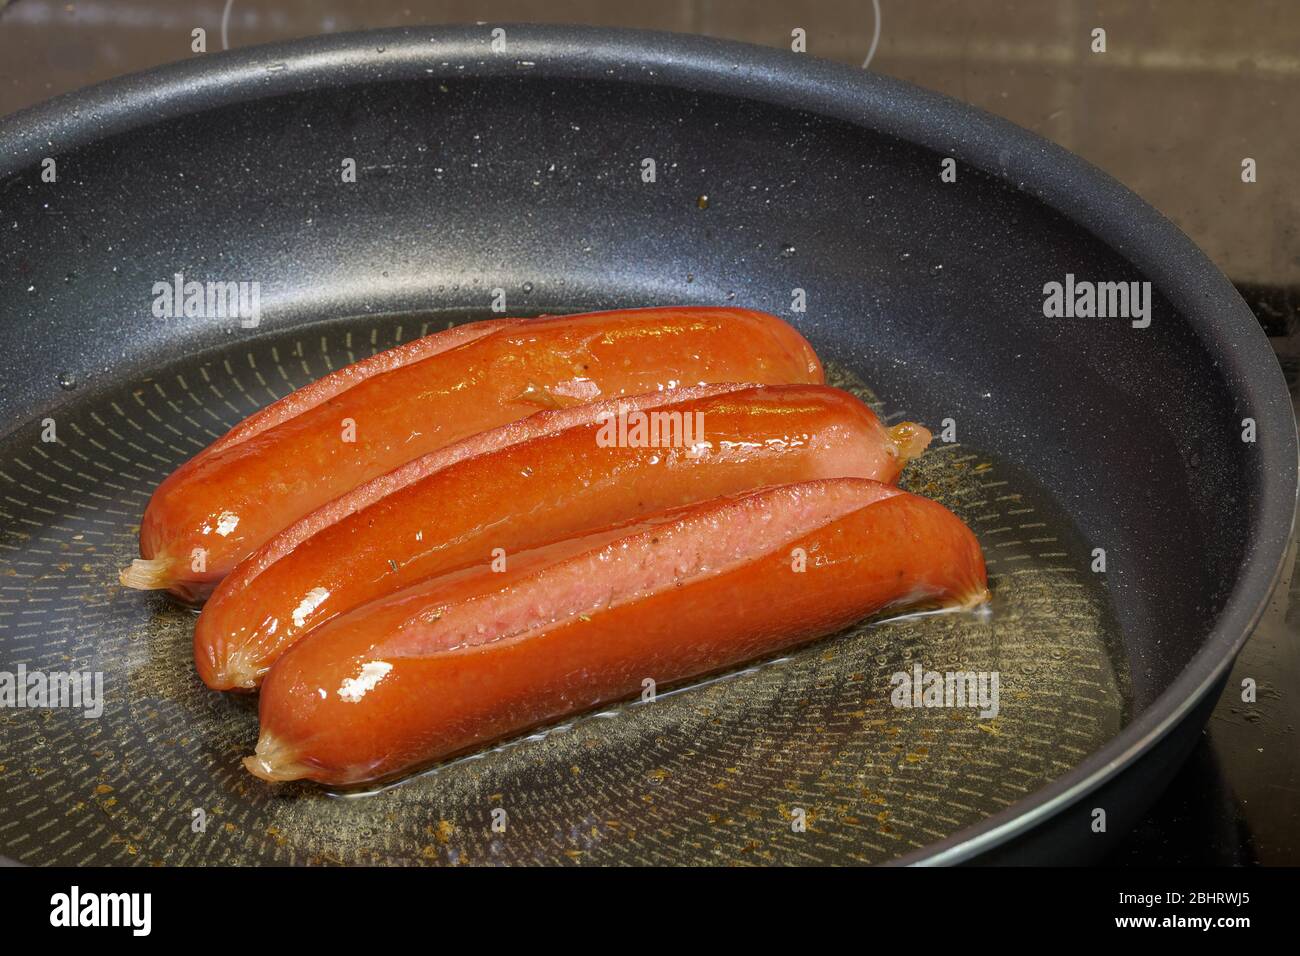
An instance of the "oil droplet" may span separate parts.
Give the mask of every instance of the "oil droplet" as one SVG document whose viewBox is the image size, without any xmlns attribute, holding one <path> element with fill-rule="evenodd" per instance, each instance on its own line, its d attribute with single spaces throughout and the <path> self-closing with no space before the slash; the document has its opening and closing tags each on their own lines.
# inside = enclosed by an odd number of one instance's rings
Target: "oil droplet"
<svg viewBox="0 0 1300 956">
<path fill-rule="evenodd" d="M 780 258 L 792 258 L 796 251 L 796 247 L 792 244 L 782 244 L 779 255 Z"/>
<path fill-rule="evenodd" d="M 708 195 L 702 194 L 697 199 L 697 208 L 704 210 L 709 208 L 710 202 Z"/>
<path fill-rule="evenodd" d="M 940 275 L 943 269 L 943 264 L 936 264 L 931 267 L 929 271 L 932 276 L 936 276 Z"/>
<path fill-rule="evenodd" d="M 898 258 L 899 262 L 906 262 L 910 259 L 911 255 L 909 252 L 904 251 L 899 253 Z"/>
<path fill-rule="evenodd" d="M 530 294 L 533 290 L 534 286 L 531 282 L 525 282 L 522 286 L 523 294 Z"/>
<path fill-rule="evenodd" d="M 64 372 L 59 374 L 57 381 L 59 385 L 63 390 L 70 391 L 75 389 L 78 383 L 74 374 L 70 372 Z"/>
</svg>

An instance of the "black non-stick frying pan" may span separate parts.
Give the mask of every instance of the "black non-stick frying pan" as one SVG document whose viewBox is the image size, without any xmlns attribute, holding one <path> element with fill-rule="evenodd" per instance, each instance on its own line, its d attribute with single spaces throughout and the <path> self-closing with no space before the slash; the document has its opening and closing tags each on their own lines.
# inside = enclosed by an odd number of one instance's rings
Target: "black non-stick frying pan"
<svg viewBox="0 0 1300 956">
<path fill-rule="evenodd" d="M 1297 434 L 1282 375 L 1251 314 L 1212 264 L 1148 205 L 1076 157 L 997 118 L 901 83 L 784 52 L 684 36 L 506 25 L 421 29 L 325 38 L 209 56 L 67 96 L 0 122 L 0 421 L 0 671 L 102 671 L 105 709 L 97 720 L 70 709 L 0 709 L 0 854 L 25 863 L 461 862 L 839 862 L 1094 859 L 1147 805 L 1189 749 L 1278 576 L 1296 507 Z M 779 660 L 542 731 L 377 793 L 345 796 L 254 781 L 237 764 L 256 738 L 254 702 L 206 692 L 189 666 L 191 612 L 117 586 L 150 491 L 167 473 L 247 413 L 334 367 L 455 321 L 486 316 L 497 288 L 516 315 L 666 303 L 733 303 L 775 312 L 799 326 L 839 383 L 945 434 L 906 481 L 955 508 L 982 537 L 997 599 L 988 618 L 930 617 L 870 623 Z M 915 666 L 1000 673 L 1000 711 L 992 720 L 955 708 L 902 709 L 891 704 L 891 675 Z M 155 285 L 178 274 L 194 280 L 259 282 L 262 318 L 255 329 L 223 317 L 155 318 Z M 1074 281 L 1152 283 L 1151 320 L 1045 316 L 1044 286 Z M 490 825 L 497 807 L 510 819 L 504 834 Z"/>
</svg>

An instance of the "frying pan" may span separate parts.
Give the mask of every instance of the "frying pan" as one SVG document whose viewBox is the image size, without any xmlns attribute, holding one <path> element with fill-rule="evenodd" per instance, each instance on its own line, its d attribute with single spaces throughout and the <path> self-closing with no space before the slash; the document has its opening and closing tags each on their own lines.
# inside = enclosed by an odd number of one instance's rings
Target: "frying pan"
<svg viewBox="0 0 1300 956">
<path fill-rule="evenodd" d="M 0 466 L 0 669 L 101 671 L 106 689 L 99 719 L 68 708 L 0 710 L 0 853 L 23 863 L 830 862 L 1082 861 L 1099 858 L 1148 805 L 1188 752 L 1278 578 L 1296 507 L 1296 427 L 1280 370 L 1250 312 L 1210 262 L 1156 211 L 1082 160 L 1004 121 L 906 84 L 792 54 L 696 37 L 508 24 L 499 50 L 488 25 L 335 36 L 207 56 L 59 98 L 0 123 L 0 352 L 5 358 Z M 983 539 L 996 596 L 992 615 L 874 621 L 799 652 L 640 703 L 585 715 L 376 793 L 344 795 L 257 783 L 237 766 L 255 738 L 255 702 L 203 691 L 188 664 L 191 612 L 115 585 L 150 491 L 163 476 L 245 414 L 333 367 L 452 322 L 485 316 L 498 288 L 513 314 L 537 314 L 661 303 L 739 304 L 785 315 L 814 343 L 839 384 L 856 389 L 892 421 L 904 415 L 948 431 L 907 482 L 955 508 Z M 890 676 L 913 667 L 1000 673 L 1000 714 L 892 706 Z M 260 324 L 219 317 L 155 318 L 154 283 L 188 279 L 260 283 Z M 1151 320 L 1045 317 L 1044 284 L 1075 280 L 1151 283 Z M 511 820 L 505 834 L 489 826 L 497 807 Z M 944 157 L 956 159 L 956 182 L 940 177 Z"/>
</svg>

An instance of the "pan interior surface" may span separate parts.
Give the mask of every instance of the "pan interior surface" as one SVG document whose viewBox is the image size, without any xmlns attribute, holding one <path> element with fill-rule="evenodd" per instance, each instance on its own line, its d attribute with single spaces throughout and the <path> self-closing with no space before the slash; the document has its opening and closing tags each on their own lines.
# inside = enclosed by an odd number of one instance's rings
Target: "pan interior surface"
<svg viewBox="0 0 1300 956">
<path fill-rule="evenodd" d="M 1217 359 L 1156 285 L 1146 328 L 1122 318 L 1045 318 L 1043 285 L 1066 278 L 1144 282 L 1129 261 L 1024 190 L 966 166 L 947 184 L 938 153 L 852 123 L 740 96 L 647 85 L 643 77 L 555 78 L 527 66 L 511 77 L 450 68 L 418 76 L 251 99 L 141 126 L 61 152 L 59 182 L 42 185 L 36 165 L 0 178 L 0 275 L 1 342 L 15 373 L 0 402 L 9 430 L 0 457 L 0 669 L 103 671 L 106 709 L 98 720 L 70 710 L 0 709 L 0 854 L 30 863 L 445 862 L 881 862 L 932 844 L 1028 797 L 1102 747 L 1167 689 L 1205 642 L 1247 555 L 1261 447 L 1241 443 L 1237 398 Z M 189 664 L 192 612 L 116 586 L 116 569 L 130 559 L 147 496 L 166 474 L 247 413 L 335 367 L 458 320 L 484 317 L 498 290 L 516 315 L 667 303 L 734 304 L 773 311 L 799 326 L 843 384 L 882 401 L 881 412 L 952 431 L 908 476 L 908 486 L 952 506 L 982 537 L 998 599 L 990 617 L 932 616 L 871 625 L 735 675 L 555 727 L 375 794 L 342 796 L 291 786 L 269 789 L 238 767 L 257 735 L 253 701 L 206 692 Z M 998 717 L 949 708 L 897 708 L 891 701 L 893 674 L 924 669 L 999 672 Z M 154 287 L 174 278 L 260 283 L 260 327 L 220 318 L 155 318 Z"/>
<path fill-rule="evenodd" d="M 486 863 L 883 862 L 1020 800 L 1113 736 L 1125 716 L 1127 673 L 1102 587 L 1088 572 L 1082 543 L 1028 475 L 957 444 L 939 447 L 911 469 L 906 484 L 953 507 L 981 534 L 996 596 L 991 615 L 926 615 L 869 623 L 780 659 L 573 720 L 373 793 L 328 794 L 308 786 L 267 787 L 239 766 L 257 736 L 254 699 L 210 692 L 196 679 L 189 655 L 194 613 L 160 596 L 122 590 L 115 571 L 135 551 L 139 513 L 159 479 L 252 409 L 326 372 L 446 324 L 442 316 L 353 319 L 232 344 L 116 388 L 78 397 L 58 415 L 59 442 L 42 442 L 31 430 L 5 443 L 6 521 L 1 565 L 5 656 L 44 674 L 74 669 L 103 673 L 105 710 L 95 720 L 74 709 L 1 711 L 7 744 L 0 822 L 4 853 L 23 862 L 48 864 L 197 863 Z M 999 672 L 998 695 L 979 708 L 897 708 L 895 674 L 925 671 Z M 857 380 L 832 368 L 832 380 L 873 400 Z"/>
</svg>

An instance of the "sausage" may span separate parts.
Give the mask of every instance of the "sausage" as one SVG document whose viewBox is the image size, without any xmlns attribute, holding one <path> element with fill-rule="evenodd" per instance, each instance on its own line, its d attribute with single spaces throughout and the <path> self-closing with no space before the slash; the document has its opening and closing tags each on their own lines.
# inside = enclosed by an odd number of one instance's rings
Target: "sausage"
<svg viewBox="0 0 1300 956">
<path fill-rule="evenodd" d="M 807 341 L 778 318 L 750 310 L 718 308 L 655 308 L 529 320 L 504 320 L 449 330 L 335 372 L 248 419 L 167 477 L 153 493 L 140 526 L 140 557 L 119 575 L 124 586 L 145 589 L 165 588 L 184 600 L 199 601 L 239 562 L 288 525 L 359 484 L 469 435 L 551 408 L 707 382 L 821 383 L 821 366 Z"/>
<path fill-rule="evenodd" d="M 989 599 L 983 556 L 972 532 L 940 504 L 868 479 L 842 478 L 781 486 L 677 509 L 540 548 L 502 574 L 476 569 L 431 579 L 329 621 L 292 647 L 269 671 L 260 694 L 260 739 L 246 769 L 268 781 L 303 779 L 340 786 L 383 780 L 579 711 L 639 693 L 648 678 L 660 686 L 717 671 L 836 631 L 880 610 L 926 605 L 974 607 Z"/>
<path fill-rule="evenodd" d="M 220 690 L 254 688 L 281 653 L 308 631 L 335 616 L 421 580 L 476 563 L 487 565 L 495 552 L 506 556 L 643 514 L 765 486 L 849 475 L 894 483 L 907 460 L 922 453 L 931 435 L 911 422 L 887 430 L 864 404 L 845 392 L 821 385 L 732 386 L 714 385 L 651 394 L 538 414 L 433 453 L 344 495 L 286 529 L 238 566 L 217 588 L 200 615 L 194 634 L 195 666 L 207 686 Z M 629 428 L 654 425 L 638 437 Z M 625 442 L 617 442 L 620 421 Z"/>
</svg>

